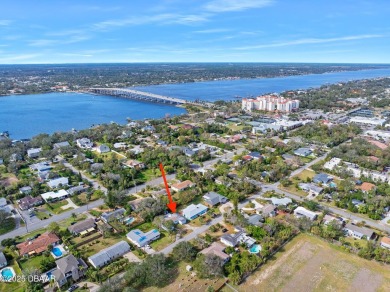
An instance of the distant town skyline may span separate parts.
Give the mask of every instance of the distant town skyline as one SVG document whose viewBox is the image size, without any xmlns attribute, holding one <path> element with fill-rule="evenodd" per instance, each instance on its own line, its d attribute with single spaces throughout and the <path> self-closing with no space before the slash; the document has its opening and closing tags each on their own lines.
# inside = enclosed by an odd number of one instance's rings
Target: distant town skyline
<svg viewBox="0 0 390 292">
<path fill-rule="evenodd" d="M 101 0 L 17 1 L 3 0 L 0 12 L 0 64 L 63 63 L 142 62 L 298 62 L 331 63 L 390 63 L 390 30 L 387 19 L 390 12 L 390 6 L 386 0 L 369 1 L 365 0 L 322 1 L 300 0 L 173 0 L 126 1 L 122 0 L 105 1 Z"/>
</svg>

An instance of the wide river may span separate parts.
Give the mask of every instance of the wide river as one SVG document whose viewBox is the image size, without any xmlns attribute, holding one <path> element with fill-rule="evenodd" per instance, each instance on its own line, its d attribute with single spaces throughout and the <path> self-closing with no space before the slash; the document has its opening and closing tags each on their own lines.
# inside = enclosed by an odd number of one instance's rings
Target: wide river
<svg viewBox="0 0 390 292">
<path fill-rule="evenodd" d="M 168 115 L 178 115 L 184 113 L 184 109 L 172 106 L 141 102 L 105 96 L 70 93 L 51 93 L 49 94 L 25 95 L 17 95 L 0 97 L 0 131 L 9 131 L 12 139 L 30 138 L 40 133 L 52 133 L 58 131 L 68 131 L 73 128 L 78 129 L 87 128 L 94 124 L 107 123 L 114 121 L 120 123 L 125 123 L 127 117 L 132 119 L 159 118 Z M 368 70 L 320 74 L 262 79 L 247 79 L 203 82 L 159 85 L 154 86 L 136 87 L 136 89 L 159 94 L 191 100 L 199 99 L 211 101 L 220 100 L 230 100 L 237 96 L 243 96 L 258 95 L 271 92 L 280 92 L 293 89 L 305 89 L 313 87 L 318 87 L 325 84 L 353 80 L 381 77 L 390 77 L 390 69 L 379 69 L 375 70 Z"/>
</svg>

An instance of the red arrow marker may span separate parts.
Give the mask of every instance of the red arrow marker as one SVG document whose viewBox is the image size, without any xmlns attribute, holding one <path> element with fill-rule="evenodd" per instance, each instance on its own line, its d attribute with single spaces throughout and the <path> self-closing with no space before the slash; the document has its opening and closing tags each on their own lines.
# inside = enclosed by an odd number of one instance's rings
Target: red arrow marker
<svg viewBox="0 0 390 292">
<path fill-rule="evenodd" d="M 168 185 L 165 174 L 164 169 L 162 163 L 160 163 L 160 171 L 161 171 L 164 183 L 168 197 L 169 203 L 168 202 L 167 206 L 171 211 L 173 213 L 177 212 L 176 211 L 176 202 L 173 201 Z"/>
</svg>

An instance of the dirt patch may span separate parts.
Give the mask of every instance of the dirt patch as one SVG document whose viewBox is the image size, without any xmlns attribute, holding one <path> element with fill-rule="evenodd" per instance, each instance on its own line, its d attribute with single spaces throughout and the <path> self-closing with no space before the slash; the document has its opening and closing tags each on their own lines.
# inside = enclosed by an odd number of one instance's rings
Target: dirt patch
<svg viewBox="0 0 390 292">
<path fill-rule="evenodd" d="M 5 186 L 3 187 L 7 187 L 17 183 L 18 181 L 19 180 L 15 177 L 8 177 L 8 178 L 1 180 L 0 181 L 0 185 Z"/>
<path fill-rule="evenodd" d="M 358 291 L 373 292 L 378 291 L 378 289 L 382 284 L 383 277 L 381 275 L 374 273 L 369 270 L 365 268 L 363 268 L 359 270 L 359 271 L 356 275 L 351 284 L 349 291 L 353 292 Z"/>
</svg>

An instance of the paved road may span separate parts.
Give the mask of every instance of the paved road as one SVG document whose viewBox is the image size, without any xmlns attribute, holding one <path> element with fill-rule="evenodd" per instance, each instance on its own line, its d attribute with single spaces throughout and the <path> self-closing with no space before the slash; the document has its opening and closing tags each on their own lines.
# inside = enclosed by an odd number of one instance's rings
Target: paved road
<svg viewBox="0 0 390 292">
<path fill-rule="evenodd" d="M 70 210 L 57 215 L 53 215 L 53 216 L 49 218 L 32 224 L 28 224 L 27 226 L 21 227 L 10 232 L 2 235 L 0 237 L 0 241 L 7 238 L 13 238 L 17 236 L 21 236 L 24 235 L 29 232 L 46 227 L 48 225 L 53 222 L 58 222 L 65 219 L 70 218 L 72 213 L 80 214 L 88 210 L 99 206 L 103 204 L 104 200 L 103 199 L 99 199 L 90 203 L 87 205 L 79 207 L 76 209 Z"/>
</svg>

